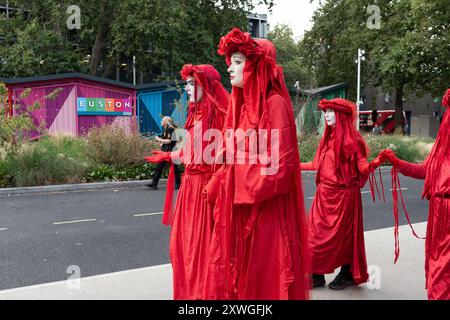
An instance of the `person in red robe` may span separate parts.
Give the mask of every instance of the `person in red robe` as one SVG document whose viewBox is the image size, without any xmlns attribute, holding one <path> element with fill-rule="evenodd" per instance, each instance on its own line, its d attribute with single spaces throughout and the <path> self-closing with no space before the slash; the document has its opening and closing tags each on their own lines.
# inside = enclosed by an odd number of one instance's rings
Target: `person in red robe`
<svg viewBox="0 0 450 320">
<path fill-rule="evenodd" d="M 424 179 L 425 181 L 422 197 L 429 199 L 429 212 L 426 236 L 425 253 L 425 264 L 426 286 L 429 300 L 450 300 L 450 133 L 450 114 L 448 110 L 450 106 L 450 88 L 446 92 L 442 101 L 442 105 L 447 108 L 442 120 L 434 146 L 425 161 L 419 164 L 415 164 L 399 159 L 392 150 L 384 150 L 381 154 L 382 159 L 387 160 L 404 175 L 418 179 Z"/>
<path fill-rule="evenodd" d="M 214 206 L 214 227 L 207 278 L 207 288 L 206 299 L 275 299 L 308 299 L 310 284 L 309 265 L 306 244 L 306 220 L 304 209 L 297 138 L 292 105 L 285 83 L 282 69 L 276 62 L 276 51 L 272 42 L 262 39 L 254 41 L 249 34 L 235 28 L 221 38 L 218 53 L 226 56 L 232 87 L 231 99 L 224 126 L 224 148 L 219 153 L 219 160 L 206 191 L 207 201 Z M 238 132 L 252 133 L 256 133 L 258 140 L 238 138 Z"/>
<path fill-rule="evenodd" d="M 178 151 L 168 152 L 154 151 L 152 156 L 145 158 L 150 162 L 170 161 L 172 164 L 167 186 L 166 200 L 163 219 L 163 223 L 172 226 L 170 237 L 170 258 L 173 269 L 173 297 L 177 300 L 195 300 L 202 299 L 204 295 L 206 269 L 213 224 L 211 210 L 202 194 L 204 189 L 211 177 L 214 154 L 210 163 L 202 156 L 208 142 L 205 138 L 209 130 L 217 130 L 221 131 L 229 100 L 229 94 L 221 84 L 221 77 L 215 68 L 210 65 L 188 65 L 184 66 L 181 71 L 182 78 L 187 81 L 186 91 L 190 97 L 189 110 L 185 128 L 189 134 L 184 148 Z M 174 172 L 173 162 L 180 162 L 184 162 L 185 168 L 174 211 L 172 212 L 173 183 L 171 182 Z M 194 139 L 201 142 L 197 146 Z"/>
<path fill-rule="evenodd" d="M 348 100 L 338 98 L 330 100 L 324 99 L 319 102 L 319 108 L 325 112 L 326 127 L 315 156 L 313 162 L 300 164 L 302 170 L 317 170 L 316 180 L 317 190 L 310 211 L 308 222 L 308 240 L 311 251 L 313 282 L 313 287 L 320 287 L 325 285 L 325 274 L 333 273 L 337 267 L 341 267 L 340 272 L 333 281 L 329 284 L 329 288 L 339 290 L 351 285 L 365 283 L 368 279 L 363 228 L 363 213 L 361 191 L 371 172 L 381 164 L 381 159 L 377 158 L 371 163 L 366 162 L 370 151 L 362 136 L 355 128 L 356 112 L 356 105 Z"/>
</svg>

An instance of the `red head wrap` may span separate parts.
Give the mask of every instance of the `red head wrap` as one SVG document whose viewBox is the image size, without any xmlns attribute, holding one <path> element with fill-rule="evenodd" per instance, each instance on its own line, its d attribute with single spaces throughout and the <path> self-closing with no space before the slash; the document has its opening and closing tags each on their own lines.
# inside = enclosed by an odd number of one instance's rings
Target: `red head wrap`
<svg viewBox="0 0 450 320">
<path fill-rule="evenodd" d="M 356 105 L 351 101 L 340 98 L 336 98 L 331 100 L 323 99 L 320 101 L 318 107 L 322 110 L 331 109 L 335 111 L 336 119 L 336 125 L 334 129 L 334 137 L 335 165 L 337 170 L 339 170 L 340 164 L 354 159 L 357 152 L 361 152 L 363 156 L 367 157 L 369 154 L 369 149 L 365 141 L 361 135 L 356 129 Z M 331 135 L 333 128 L 327 125 L 322 139 L 319 145 L 318 155 L 325 151 L 326 142 Z M 363 186 L 367 180 L 369 176 L 361 176 L 360 181 L 360 185 Z M 347 178 L 343 174 L 342 178 Z"/>
<path fill-rule="evenodd" d="M 233 87 L 231 102 L 232 108 L 232 114 L 226 121 L 226 126 L 231 127 L 235 125 L 237 108 L 240 108 L 245 103 L 247 112 L 251 123 L 257 127 L 269 94 L 274 93 L 280 94 L 290 104 L 290 98 L 284 80 L 282 68 L 276 64 L 276 51 L 275 47 L 269 40 L 261 39 L 254 39 L 247 33 L 242 32 L 240 29 L 233 28 L 229 33 L 221 38 L 218 51 L 219 55 L 225 55 L 227 64 L 230 65 L 231 61 L 231 55 L 236 52 L 244 54 L 246 58 L 246 62 L 244 70 L 244 89 Z M 234 125 L 231 121 L 234 120 Z"/>
</svg>

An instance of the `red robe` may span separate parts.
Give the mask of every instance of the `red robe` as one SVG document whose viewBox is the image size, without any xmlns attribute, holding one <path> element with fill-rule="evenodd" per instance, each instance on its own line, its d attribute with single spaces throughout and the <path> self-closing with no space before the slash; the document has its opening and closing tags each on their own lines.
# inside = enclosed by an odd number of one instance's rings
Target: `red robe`
<svg viewBox="0 0 450 320">
<path fill-rule="evenodd" d="M 438 171 L 434 173 L 434 178 L 435 182 L 431 184 L 429 189 L 425 188 L 424 195 L 429 201 L 429 212 L 426 236 L 425 253 L 425 262 L 426 284 L 429 300 L 450 300 L 450 150 L 447 145 L 445 156 L 437 167 Z M 403 175 L 419 179 L 426 179 L 429 172 L 430 155 L 422 164 L 414 164 L 402 161 L 396 166 Z M 450 120 L 448 110 L 445 116 L 447 122 Z M 447 135 L 448 131 L 443 133 Z M 441 127 L 445 126 L 444 122 Z"/>
<path fill-rule="evenodd" d="M 259 129 L 279 129 L 280 134 L 279 163 L 279 172 L 274 175 L 260 175 L 260 169 L 263 165 L 257 164 L 237 164 L 231 165 L 226 163 L 215 173 L 220 181 L 220 188 L 214 210 L 215 224 L 208 273 L 208 286 L 207 299 L 265 299 L 269 300 L 288 299 L 308 299 L 309 279 L 305 265 L 307 265 L 305 233 L 303 198 L 301 187 L 296 132 L 291 106 L 280 94 L 272 94 L 267 100 L 264 113 L 259 122 Z M 236 115 L 237 127 L 244 130 L 257 128 L 250 122 L 248 109 L 244 106 L 232 111 Z"/>
<path fill-rule="evenodd" d="M 170 240 L 170 258 L 173 270 L 173 296 L 175 300 L 198 300 L 204 297 L 207 260 L 213 225 L 212 210 L 208 205 L 205 197 L 202 193 L 211 177 L 212 165 L 203 163 L 194 163 L 194 147 L 188 148 L 187 147 L 178 152 L 177 157 L 185 162 L 185 168 L 174 211 Z M 210 116 L 209 112 L 211 105 L 206 100 L 196 104 L 196 112 L 188 121 L 188 129 L 191 139 L 188 143 L 193 144 L 194 132 L 194 127 L 189 124 L 201 121 L 203 125 L 202 134 L 208 129 Z M 221 129 L 223 125 L 223 116 L 217 115 L 212 122 L 212 128 Z M 204 140 L 201 153 L 202 153 L 207 144 Z M 184 150 L 189 150 L 190 154 L 186 155 Z"/>
<path fill-rule="evenodd" d="M 326 141 L 322 152 L 318 151 L 312 163 L 301 163 L 301 170 L 314 170 L 318 171 L 316 180 L 317 188 L 316 194 L 312 204 L 308 221 L 308 239 L 312 257 L 312 274 L 324 274 L 333 273 L 335 269 L 343 265 L 351 264 L 351 271 L 356 285 L 366 282 L 368 278 L 364 241 L 363 214 L 361 194 L 361 176 L 367 176 L 369 172 L 369 165 L 364 154 L 364 146 L 360 147 L 358 152 L 346 162 L 340 164 L 340 170 L 336 171 L 335 144 L 334 129 Z"/>
</svg>

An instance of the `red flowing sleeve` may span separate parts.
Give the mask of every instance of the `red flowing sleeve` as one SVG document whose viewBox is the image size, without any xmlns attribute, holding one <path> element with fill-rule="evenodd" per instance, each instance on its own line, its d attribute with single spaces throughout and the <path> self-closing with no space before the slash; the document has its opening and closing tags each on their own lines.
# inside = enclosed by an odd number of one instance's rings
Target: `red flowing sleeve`
<svg viewBox="0 0 450 320">
<path fill-rule="evenodd" d="M 266 117 L 261 117 L 267 119 L 268 128 L 272 130 L 277 129 L 279 144 L 275 147 L 278 151 L 278 157 L 271 148 L 270 153 L 271 163 L 264 165 L 258 160 L 256 164 L 235 164 L 235 189 L 234 204 L 253 204 L 262 202 L 270 198 L 289 191 L 293 180 L 294 174 L 300 174 L 300 169 L 296 160 L 295 152 L 298 152 L 295 126 L 291 120 L 289 105 L 280 95 L 274 95 L 268 99 L 266 107 L 267 113 Z M 267 134 L 271 137 L 271 131 Z M 265 126 L 263 121 L 261 127 Z M 273 161 L 276 156 L 277 160 Z"/>
<path fill-rule="evenodd" d="M 425 180 L 427 168 L 428 160 L 429 155 L 425 160 L 425 161 L 419 164 L 415 164 L 399 159 L 396 160 L 395 164 L 394 164 L 403 175 L 414 178 Z"/>
<path fill-rule="evenodd" d="M 367 158 L 359 148 L 356 158 L 356 162 L 358 170 L 361 175 L 366 176 L 370 174 L 374 169 L 371 166 L 369 162 L 367 162 Z"/>
</svg>

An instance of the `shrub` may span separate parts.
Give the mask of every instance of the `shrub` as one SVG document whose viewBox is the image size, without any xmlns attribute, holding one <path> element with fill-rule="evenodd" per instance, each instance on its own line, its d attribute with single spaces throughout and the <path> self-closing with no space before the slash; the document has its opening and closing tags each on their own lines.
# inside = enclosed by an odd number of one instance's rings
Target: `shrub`
<svg viewBox="0 0 450 320">
<path fill-rule="evenodd" d="M 420 137 L 416 136 L 390 135 L 372 136 L 374 135 L 365 135 L 364 137 L 369 146 L 371 152 L 370 153 L 369 160 L 371 160 L 377 156 L 383 149 L 392 149 L 400 159 L 415 163 L 422 162 L 431 150 L 434 140 L 431 138 Z"/>
<path fill-rule="evenodd" d="M 12 177 L 11 181 L 14 186 L 29 186 L 84 182 L 86 173 L 90 165 L 85 153 L 85 142 L 80 139 L 65 137 L 59 137 L 57 138 L 44 138 L 39 141 L 22 145 L 15 155 L 10 155 L 6 160 L 6 167 Z"/>
<path fill-rule="evenodd" d="M 110 181 L 137 180 L 143 180 L 151 178 L 154 173 L 155 168 L 156 164 L 144 163 L 145 164 L 138 165 L 128 168 L 120 170 L 116 170 L 115 168 L 110 165 L 101 165 L 94 169 L 90 171 L 87 175 L 87 182 L 101 181 L 106 182 Z"/>
<path fill-rule="evenodd" d="M 313 161 L 316 152 L 320 141 L 321 140 L 321 136 L 320 135 L 312 134 L 311 135 L 303 134 L 298 137 L 298 143 L 300 155 L 301 162 L 309 162 Z"/>
<path fill-rule="evenodd" d="M 104 126 L 99 128 L 94 128 L 90 130 L 87 136 L 87 149 L 90 159 L 99 165 L 106 165 L 111 166 L 115 169 L 122 169 L 144 164 L 144 157 L 150 154 L 152 150 L 157 150 L 159 147 L 156 142 L 145 139 L 137 132 L 127 133 L 124 128 L 117 126 Z"/>
</svg>

